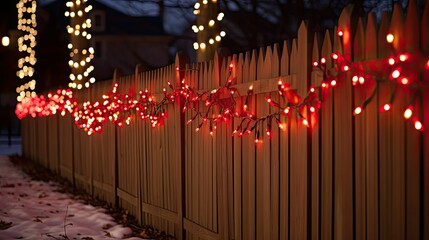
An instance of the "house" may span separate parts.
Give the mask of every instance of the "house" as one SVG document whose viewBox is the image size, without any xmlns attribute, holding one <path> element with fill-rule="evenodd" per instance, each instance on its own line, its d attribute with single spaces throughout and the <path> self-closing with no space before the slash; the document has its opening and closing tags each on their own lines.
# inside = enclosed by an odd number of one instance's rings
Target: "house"
<svg viewBox="0 0 429 240">
<path fill-rule="evenodd" d="M 157 16 L 136 17 L 127 15 L 104 4 L 97 1 L 92 1 L 93 9 L 90 13 L 92 25 L 91 31 L 92 38 L 89 44 L 95 48 L 95 57 L 93 61 L 95 69 L 94 72 L 95 79 L 106 79 L 112 77 L 114 68 L 121 68 L 124 74 L 128 74 L 133 73 L 136 65 L 141 64 L 143 68 L 148 69 L 164 66 L 170 63 L 168 51 L 170 43 L 174 38 L 167 35 L 164 30 L 162 13 Z"/>
<path fill-rule="evenodd" d="M 100 1 L 93 0 L 88 2 L 94 7 L 89 16 L 92 23 L 90 45 L 94 48 L 95 52 L 93 61 L 94 71 L 92 75 L 98 80 L 111 79 L 115 68 L 121 69 L 125 75 L 133 73 L 137 64 L 141 64 L 144 69 L 150 69 L 167 65 L 172 61 L 168 51 L 173 38 L 164 31 L 163 24 L 163 13 L 153 16 L 131 16 L 112 7 Z M 69 20 L 63 15 L 67 8 L 64 0 L 58 0 L 43 6 L 47 11 L 56 16 L 63 32 L 65 39 L 69 39 L 66 29 Z"/>
</svg>

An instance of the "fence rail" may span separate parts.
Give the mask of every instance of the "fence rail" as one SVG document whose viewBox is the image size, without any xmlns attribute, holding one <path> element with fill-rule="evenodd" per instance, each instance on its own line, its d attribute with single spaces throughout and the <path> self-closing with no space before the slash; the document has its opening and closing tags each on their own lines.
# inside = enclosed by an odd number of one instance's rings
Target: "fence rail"
<svg viewBox="0 0 429 240">
<path fill-rule="evenodd" d="M 254 145 L 254 136 L 232 137 L 231 133 L 239 123 L 235 121 L 219 125 L 214 137 L 210 136 L 207 125 L 196 134 L 194 130 L 202 119 L 200 118 L 185 127 L 185 121 L 193 117 L 191 112 L 182 113 L 183 102 L 166 105 L 168 117 L 164 126 L 154 129 L 146 122 L 135 120 L 132 124 L 121 129 L 111 124 L 105 126 L 102 134 L 87 136 L 85 132 L 75 127 L 71 116 L 22 119 L 23 154 L 70 180 L 93 195 L 126 208 L 144 224 L 150 224 L 181 239 L 429 239 L 429 89 L 425 90 L 419 104 L 426 131 L 418 132 L 402 118 L 402 107 L 413 97 L 401 92 L 392 104 L 392 111 L 380 114 L 378 107 L 389 99 L 389 83 L 381 82 L 374 100 L 367 105 L 364 114 L 353 117 L 353 109 L 367 97 L 367 92 L 353 87 L 348 74 L 339 75 L 337 87 L 325 95 L 320 111 L 316 117 L 309 119 L 311 127 L 307 128 L 294 118 L 288 119 L 285 132 L 273 126 L 271 140 L 266 136 L 262 137 L 263 144 Z M 400 51 L 429 51 L 429 3 L 422 14 L 418 14 L 415 1 L 410 1 L 405 19 L 401 7 L 395 6 L 392 15 L 383 14 L 381 22 L 377 25 L 373 14 L 350 25 L 352 8 L 345 8 L 339 19 L 339 26 L 344 31 L 343 44 L 328 31 L 323 35 L 309 32 L 305 23 L 300 26 L 297 40 L 227 57 L 216 55 L 213 61 L 190 64 L 185 57 L 177 55 L 175 64 L 152 71 L 144 71 L 138 66 L 134 75 L 123 76 L 116 70 L 113 80 L 96 83 L 87 91 L 80 91 L 77 99 L 95 101 L 110 90 L 114 81 L 119 83 L 119 92 L 126 93 L 130 89 L 138 90 L 147 88 L 152 92 L 161 94 L 166 81 L 174 81 L 177 85 L 184 77 L 194 89 L 204 90 L 217 88 L 227 82 L 229 63 L 235 64 L 231 75 L 236 79 L 236 88 L 243 92 L 253 83 L 255 93 L 249 98 L 248 109 L 259 117 L 276 110 L 265 102 L 268 95 L 275 101 L 284 103 L 277 93 L 277 80 L 287 82 L 300 96 L 305 96 L 311 85 L 320 86 L 322 78 L 320 72 L 312 68 L 312 62 L 335 51 L 351 57 L 355 61 L 382 59 L 392 54 L 391 49 L 385 42 L 385 35 L 390 32 L 398 36 L 393 45 Z M 175 71 L 176 66 L 199 71 Z M 236 99 L 239 106 L 245 101 L 243 96 Z M 333 66 L 331 60 L 327 58 L 327 66 Z M 426 75 L 421 81 L 429 80 Z"/>
</svg>

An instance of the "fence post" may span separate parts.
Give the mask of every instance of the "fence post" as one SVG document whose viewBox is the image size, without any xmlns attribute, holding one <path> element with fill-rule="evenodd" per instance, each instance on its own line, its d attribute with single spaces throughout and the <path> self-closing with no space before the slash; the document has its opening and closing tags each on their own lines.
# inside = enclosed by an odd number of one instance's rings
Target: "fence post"
<svg viewBox="0 0 429 240">
<path fill-rule="evenodd" d="M 114 135 L 115 141 L 115 150 L 114 177 L 114 206 L 117 208 L 119 205 L 118 186 L 119 186 L 118 175 L 118 161 L 119 157 L 118 152 L 118 128 L 115 124 L 115 137 Z M 122 76 L 122 70 L 115 68 L 113 76 L 113 84 L 115 84 L 118 80 L 118 78 Z"/>
<path fill-rule="evenodd" d="M 186 239 L 186 233 L 183 222 L 185 216 L 186 210 L 185 205 L 186 207 L 185 190 L 185 128 L 184 120 L 185 114 L 181 111 L 184 105 L 184 101 L 180 98 L 178 103 L 178 107 L 175 108 L 175 117 L 180 116 L 179 126 L 176 131 L 176 136 L 180 136 L 180 145 L 178 149 L 178 165 L 177 170 L 178 172 L 176 181 L 179 185 L 180 188 L 178 192 L 177 205 L 179 231 L 182 233 L 177 236 L 178 240 Z M 189 58 L 185 53 L 180 53 L 176 55 L 175 62 L 176 71 L 175 78 L 175 86 L 177 87 L 181 85 L 181 81 L 185 74 L 183 70 L 189 63 Z"/>
<path fill-rule="evenodd" d="M 136 217 L 139 223 L 142 224 L 142 200 L 141 181 L 141 160 L 139 157 L 137 160 L 137 169 L 136 167 L 137 173 L 136 171 L 137 184 L 136 199 L 137 197 L 136 212 Z M 144 72 L 144 68 L 139 64 L 137 64 L 135 68 L 135 72 L 134 81 L 135 86 L 138 86 L 139 78 L 140 73 Z"/>
</svg>

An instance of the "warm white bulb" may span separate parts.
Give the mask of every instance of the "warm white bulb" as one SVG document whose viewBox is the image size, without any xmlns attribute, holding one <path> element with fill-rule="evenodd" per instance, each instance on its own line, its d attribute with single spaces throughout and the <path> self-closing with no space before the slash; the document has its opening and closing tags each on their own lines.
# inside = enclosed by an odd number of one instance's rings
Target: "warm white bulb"
<svg viewBox="0 0 429 240">
<path fill-rule="evenodd" d="M 10 45 L 10 38 L 8 36 L 4 36 L 3 38 L 2 36 L 2 45 L 6 47 Z"/>
</svg>

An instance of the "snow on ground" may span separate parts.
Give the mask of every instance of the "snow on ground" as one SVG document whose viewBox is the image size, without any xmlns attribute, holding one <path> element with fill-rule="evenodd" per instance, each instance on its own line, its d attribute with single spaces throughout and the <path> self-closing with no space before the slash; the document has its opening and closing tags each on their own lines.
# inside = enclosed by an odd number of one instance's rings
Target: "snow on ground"
<svg viewBox="0 0 429 240">
<path fill-rule="evenodd" d="M 118 225 L 110 215 L 105 214 L 105 209 L 87 205 L 80 201 L 72 199 L 70 195 L 58 192 L 59 187 L 56 183 L 48 182 L 34 181 L 9 161 L 8 157 L 0 156 L 0 240 L 17 239 L 95 239 L 141 239 L 139 238 L 125 238 L 131 233 L 131 229 Z M 11 222 L 10 228 L 7 223 Z M 64 238 L 65 234 L 68 238 Z"/>
</svg>

